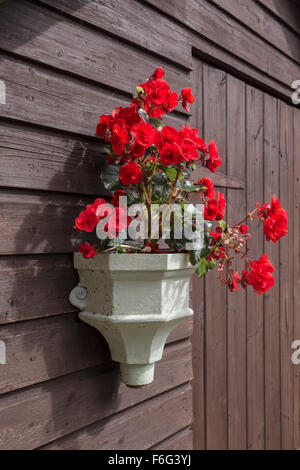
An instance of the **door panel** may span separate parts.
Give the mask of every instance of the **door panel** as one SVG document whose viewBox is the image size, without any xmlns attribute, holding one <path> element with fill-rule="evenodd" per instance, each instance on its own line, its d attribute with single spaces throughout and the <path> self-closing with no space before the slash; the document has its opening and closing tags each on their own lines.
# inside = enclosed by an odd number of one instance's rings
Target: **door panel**
<svg viewBox="0 0 300 470">
<path fill-rule="evenodd" d="M 258 259 L 264 252 L 268 254 L 276 268 L 275 277 L 276 286 L 264 296 L 259 296 L 251 290 L 229 293 L 220 283 L 216 271 L 208 273 L 204 280 L 192 279 L 192 299 L 195 312 L 193 340 L 194 396 L 194 448 L 199 449 L 287 449 L 299 445 L 299 380 L 291 360 L 291 345 L 299 328 L 298 312 L 294 303 L 294 282 L 299 283 L 299 273 L 293 249 L 294 229 L 299 230 L 298 224 L 294 223 L 294 215 L 298 217 L 299 209 L 294 210 L 294 186 L 299 182 L 299 163 L 295 164 L 299 127 L 298 110 L 228 74 L 194 58 L 193 87 L 196 99 L 190 124 L 198 128 L 206 141 L 214 139 L 217 143 L 223 161 L 217 175 L 209 174 L 219 190 L 225 193 L 227 204 L 226 217 L 230 224 L 238 222 L 259 202 L 269 201 L 275 193 L 289 212 L 289 235 L 278 244 L 268 243 L 264 240 L 262 228 L 257 222 L 251 222 L 251 259 Z M 195 175 L 197 179 L 206 172 L 199 168 Z M 242 269 L 238 261 L 235 268 Z"/>
</svg>

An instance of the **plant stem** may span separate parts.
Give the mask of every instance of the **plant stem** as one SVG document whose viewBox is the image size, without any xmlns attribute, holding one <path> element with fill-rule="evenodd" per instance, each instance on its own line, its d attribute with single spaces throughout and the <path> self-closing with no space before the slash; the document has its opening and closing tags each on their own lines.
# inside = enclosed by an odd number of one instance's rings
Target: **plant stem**
<svg viewBox="0 0 300 470">
<path fill-rule="evenodd" d="M 181 169 L 180 165 L 179 167 L 178 165 L 177 173 L 174 181 L 172 185 L 172 190 L 168 199 L 167 204 L 169 205 L 174 195 L 176 190 L 176 186 L 178 181 Z"/>
<path fill-rule="evenodd" d="M 243 219 L 239 222 L 232 227 L 234 228 L 240 226 L 242 224 L 247 221 L 248 218 L 253 216 L 253 214 L 257 211 L 257 207 L 255 210 L 250 213 L 248 213 L 248 215 Z"/>
<path fill-rule="evenodd" d="M 142 249 L 143 248 L 139 248 L 129 245 L 125 245 L 123 244 L 118 246 L 112 247 L 101 252 L 103 253 L 110 252 L 115 250 L 119 248 L 126 248 L 131 249 L 137 251 L 141 251 Z"/>
<path fill-rule="evenodd" d="M 154 165 L 150 176 L 149 187 L 149 197 L 150 203 L 151 205 L 152 197 L 152 180 L 156 172 L 157 164 L 158 162 L 156 161 Z"/>
<path fill-rule="evenodd" d="M 149 199 L 149 197 L 145 187 L 144 182 L 142 182 L 141 185 L 142 190 L 147 204 L 149 206 L 151 203 Z"/>
</svg>

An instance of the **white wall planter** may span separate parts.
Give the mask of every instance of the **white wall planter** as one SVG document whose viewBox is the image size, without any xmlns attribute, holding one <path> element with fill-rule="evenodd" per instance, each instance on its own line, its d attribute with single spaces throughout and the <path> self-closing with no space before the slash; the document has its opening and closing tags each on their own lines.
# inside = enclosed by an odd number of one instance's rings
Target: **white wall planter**
<svg viewBox="0 0 300 470">
<path fill-rule="evenodd" d="M 70 303 L 81 310 L 79 315 L 80 319 L 93 326 L 103 334 L 110 348 L 112 359 L 120 363 L 122 379 L 124 383 L 130 386 L 142 386 L 153 382 L 155 362 L 161 359 L 166 339 L 170 332 L 185 318 L 190 316 L 194 313 L 189 307 L 189 279 L 195 268 L 189 263 L 188 254 L 99 254 L 90 259 L 85 259 L 80 253 L 74 253 L 74 265 L 79 275 L 79 284 L 70 292 Z"/>
</svg>

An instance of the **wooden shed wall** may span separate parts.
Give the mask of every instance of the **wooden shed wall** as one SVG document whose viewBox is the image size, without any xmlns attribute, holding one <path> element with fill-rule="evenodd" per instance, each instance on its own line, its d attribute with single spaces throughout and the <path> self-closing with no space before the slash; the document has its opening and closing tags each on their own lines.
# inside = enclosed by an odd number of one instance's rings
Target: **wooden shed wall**
<svg viewBox="0 0 300 470">
<path fill-rule="evenodd" d="M 7 346 L 7 365 L 0 365 L 0 449 L 147 449 L 187 449 L 194 448 L 299 447 L 299 372 L 289 364 L 281 369 L 285 375 L 276 379 L 277 368 L 289 361 L 291 340 L 300 337 L 299 302 L 299 259 L 291 254 L 299 251 L 299 157 L 300 112 L 291 106 L 291 82 L 300 78 L 300 9 L 294 1 L 286 0 L 284 10 L 281 2 L 274 0 L 147 0 L 73 0 L 6 0 L 0 7 L 1 80 L 6 84 L 6 104 L 0 105 L 0 324 L 0 337 Z M 190 320 L 183 324 L 169 337 L 163 360 L 158 364 L 154 384 L 142 390 L 130 390 L 120 384 L 118 368 L 111 362 L 107 345 L 97 332 L 78 321 L 75 310 L 68 302 L 68 293 L 76 283 L 71 254 L 79 242 L 72 229 L 74 217 L 86 203 L 105 193 L 99 182 L 98 174 L 103 164 L 103 149 L 94 133 L 99 115 L 128 102 L 134 86 L 147 78 L 158 65 L 163 67 L 174 90 L 193 84 L 200 101 L 206 95 L 206 105 L 194 106 L 191 115 L 185 112 L 173 112 L 168 121 L 177 127 L 188 122 L 202 126 L 202 112 L 206 106 L 211 112 L 202 131 L 215 134 L 222 148 L 222 113 L 234 112 L 236 87 L 248 88 L 252 119 L 259 111 L 264 91 L 265 134 L 276 140 L 278 126 L 266 117 L 282 106 L 282 147 L 276 149 L 277 155 L 289 155 L 291 165 L 288 170 L 285 159 L 275 171 L 282 174 L 281 191 L 293 215 L 294 235 L 289 239 L 290 259 L 282 267 L 281 311 L 275 309 L 276 300 L 265 300 L 265 311 L 275 311 L 283 329 L 283 337 L 273 351 L 273 340 L 279 332 L 270 321 L 266 328 L 274 329 L 274 337 L 261 328 L 262 317 L 251 317 L 259 308 L 251 299 L 246 300 L 250 335 L 239 336 L 245 325 L 246 316 L 225 316 L 235 303 L 218 290 L 218 301 L 210 303 L 209 287 L 193 283 L 195 318 L 192 353 Z M 227 159 L 214 181 L 226 191 L 233 202 L 229 210 L 230 217 L 245 209 L 244 189 L 248 182 L 239 171 L 239 161 Z M 275 410 L 265 407 L 259 416 L 265 424 L 255 421 L 253 430 L 246 415 L 275 393 L 283 395 L 278 419 Z M 242 348 L 253 356 L 248 381 L 254 380 L 252 388 L 242 390 L 243 382 L 238 382 L 238 372 L 245 373 L 239 354 Z M 246 155 L 251 178 L 249 189 L 259 179 L 261 186 L 264 181 L 254 163 L 255 152 L 263 148 L 252 146 L 253 155 Z M 216 346 L 217 356 L 211 355 L 211 364 L 221 355 L 223 372 L 207 375 L 207 355 Z M 215 89 L 200 88 L 203 67 L 216 78 Z M 255 375 L 255 362 L 262 351 L 265 367 L 271 367 L 269 375 Z M 232 107 L 224 108 L 223 77 L 232 95 Z M 280 442 L 269 437 L 274 419 L 280 422 Z M 272 161 L 265 159 L 265 184 L 272 173 Z M 288 292 L 292 303 L 285 307 L 284 292 Z M 269 189 L 258 185 L 262 195 L 269 196 Z M 194 409 L 191 380 L 194 365 Z M 217 311 L 217 316 L 207 323 L 203 320 Z M 238 301 L 242 309 L 246 301 L 243 295 Z M 242 145 L 243 141 L 232 139 L 232 145 Z M 288 122 L 289 142 L 284 136 Z M 274 248 L 275 261 L 279 261 L 279 255 Z M 263 338 L 271 338 L 272 344 L 265 343 Z M 249 203 L 257 196 L 254 190 Z M 230 382 L 236 394 L 230 393 Z M 287 245 L 280 245 L 282 254 Z"/>
</svg>

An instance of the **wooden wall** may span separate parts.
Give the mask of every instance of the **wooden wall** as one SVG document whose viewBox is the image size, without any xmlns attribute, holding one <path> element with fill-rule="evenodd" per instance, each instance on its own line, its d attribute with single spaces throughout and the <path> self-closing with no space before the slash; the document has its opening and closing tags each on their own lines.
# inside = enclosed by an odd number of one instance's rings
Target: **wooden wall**
<svg viewBox="0 0 300 470">
<path fill-rule="evenodd" d="M 6 85 L 6 104 L 0 104 L 0 339 L 6 341 L 7 365 L 0 365 L 0 449 L 133 449 L 248 448 L 299 448 L 299 373 L 290 361 L 290 342 L 300 338 L 299 297 L 299 244 L 299 158 L 300 112 L 291 106 L 291 82 L 300 78 L 300 10 L 293 1 L 264 0 L 147 0 L 73 0 L 6 0 L 0 7 L 0 29 L 1 49 L 0 78 Z M 230 198 L 229 219 L 245 212 L 248 206 L 277 192 L 290 212 L 290 235 L 282 244 L 267 248 L 278 267 L 277 281 L 281 287 L 263 299 L 248 295 L 230 296 L 215 286 L 212 275 L 203 282 L 193 281 L 193 302 L 195 317 L 192 355 L 191 322 L 184 323 L 169 338 L 163 359 L 157 366 L 155 382 L 143 390 L 133 390 L 121 385 L 117 365 L 111 362 L 108 349 L 100 334 L 77 320 L 76 310 L 68 303 L 68 293 L 76 283 L 71 254 L 79 242 L 72 229 L 74 217 L 93 197 L 105 194 L 98 177 L 103 161 L 103 147 L 94 134 L 99 115 L 128 102 L 134 86 L 147 78 L 158 65 L 163 67 L 174 90 L 193 84 L 198 100 L 190 115 L 184 112 L 173 112 L 168 121 L 177 127 L 190 121 L 202 128 L 205 138 L 214 137 L 227 158 L 215 180 Z M 263 250 L 262 235 L 258 234 L 254 245 Z M 191 380 L 194 365 L 193 396 Z"/>
</svg>

